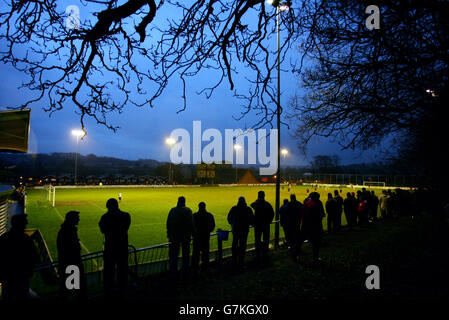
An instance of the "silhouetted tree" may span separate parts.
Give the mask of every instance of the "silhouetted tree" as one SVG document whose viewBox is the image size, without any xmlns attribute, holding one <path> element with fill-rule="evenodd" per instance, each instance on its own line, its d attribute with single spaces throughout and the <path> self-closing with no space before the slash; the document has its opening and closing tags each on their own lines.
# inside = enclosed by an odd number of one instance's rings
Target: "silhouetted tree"
<svg viewBox="0 0 449 320">
<path fill-rule="evenodd" d="M 365 11 L 370 2 L 354 0 L 322 0 L 310 2 L 306 8 L 310 15 L 303 14 L 302 28 L 309 29 L 307 47 L 303 50 L 311 63 L 300 74 L 305 89 L 303 96 L 297 95 L 291 100 L 291 118 L 295 124 L 299 147 L 305 147 L 312 137 L 331 137 L 340 143 L 343 149 L 350 148 L 368 149 L 384 141 L 390 141 L 389 146 L 393 158 L 406 157 L 424 172 L 432 174 L 438 180 L 444 180 L 442 174 L 447 171 L 448 158 L 437 141 L 448 141 L 446 110 L 448 103 L 449 51 L 449 2 L 434 0 L 425 1 L 415 0 L 380 0 L 375 3 L 380 9 L 380 29 L 369 30 L 365 24 L 368 15 Z"/>
<path fill-rule="evenodd" d="M 330 156 L 326 155 L 316 155 L 318 156 L 314 156 L 313 161 L 311 161 L 311 163 L 312 169 L 316 170 L 322 173 L 326 173 L 330 170 L 334 170 L 334 172 L 339 165 L 340 159 L 338 155 L 334 155 Z"/>
<path fill-rule="evenodd" d="M 69 101 L 75 104 L 79 112 L 83 130 L 86 116 L 111 129 L 117 129 L 106 119 L 109 112 L 122 112 L 129 103 L 138 106 L 153 106 L 154 101 L 163 93 L 172 78 L 180 80 L 183 105 L 179 110 L 184 110 L 187 105 L 187 80 L 206 70 L 215 70 L 218 77 L 200 92 L 210 97 L 218 86 L 225 81 L 238 97 L 246 101 L 242 115 L 256 109 L 262 116 L 257 126 L 265 124 L 274 117 L 275 95 L 276 86 L 271 82 L 276 65 L 275 42 L 276 10 L 262 0 L 239 1 L 235 0 L 221 1 L 130 0 L 126 1 L 108 0 L 80 0 L 83 5 L 79 25 L 74 14 L 65 14 L 65 9 L 55 0 L 12 1 L 2 4 L 0 10 L 0 39 L 4 48 L 0 54 L 0 61 L 14 67 L 28 76 L 22 86 L 35 92 L 37 96 L 16 107 L 24 108 L 45 99 L 45 110 L 51 113 L 63 109 Z M 294 42 L 295 10 L 291 9 L 281 15 L 282 49 L 282 58 Z M 237 91 L 235 84 L 238 69 L 243 66 L 251 73 L 249 92 Z M 163 20 L 164 14 L 170 17 Z"/>
<path fill-rule="evenodd" d="M 302 27 L 308 30 L 307 57 L 311 62 L 300 75 L 304 86 L 304 96 L 296 95 L 291 102 L 292 111 L 290 116 L 297 126 L 296 133 L 300 145 L 306 145 L 312 136 L 333 137 L 345 148 L 368 148 L 393 135 L 398 139 L 402 136 L 408 136 L 416 131 L 419 122 L 430 115 L 442 115 L 447 100 L 449 52 L 448 48 L 449 26 L 447 22 L 449 18 L 449 7 L 447 1 L 393 0 L 383 0 L 375 2 L 380 9 L 380 29 L 369 30 L 365 24 L 368 15 L 365 11 L 370 2 L 355 0 L 323 0 L 311 1 L 307 7 L 309 15 L 305 14 Z"/>
</svg>

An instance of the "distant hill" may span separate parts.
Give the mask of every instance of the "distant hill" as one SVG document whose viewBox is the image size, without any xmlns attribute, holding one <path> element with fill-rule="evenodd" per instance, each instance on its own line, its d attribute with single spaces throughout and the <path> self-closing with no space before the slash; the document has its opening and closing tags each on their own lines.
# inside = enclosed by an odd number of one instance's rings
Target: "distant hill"
<svg viewBox="0 0 449 320">
<path fill-rule="evenodd" d="M 58 175 L 69 174 L 74 171 L 75 153 L 28 154 L 0 153 L 0 169 L 8 169 L 26 176 Z M 93 154 L 84 155 L 78 154 L 78 173 L 81 175 L 103 175 L 119 173 L 124 174 L 146 175 L 154 173 L 156 168 L 161 167 L 164 163 L 150 159 L 127 160 L 110 157 L 99 157 Z"/>
</svg>

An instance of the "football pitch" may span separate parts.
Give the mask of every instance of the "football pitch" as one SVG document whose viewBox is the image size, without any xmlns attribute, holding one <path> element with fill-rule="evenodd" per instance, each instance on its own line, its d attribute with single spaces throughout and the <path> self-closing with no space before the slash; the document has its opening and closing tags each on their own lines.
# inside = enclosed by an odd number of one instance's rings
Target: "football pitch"
<svg viewBox="0 0 449 320">
<path fill-rule="evenodd" d="M 168 188 L 164 187 L 146 188 L 110 188 L 106 187 L 96 188 L 72 188 L 68 189 L 56 188 L 56 204 L 54 208 L 47 199 L 47 192 L 42 189 L 31 189 L 27 191 L 27 211 L 29 223 L 28 228 L 39 228 L 48 246 L 53 259 L 57 259 L 56 238 L 66 212 L 73 210 L 80 211 L 80 220 L 78 228 L 78 234 L 81 242 L 83 254 L 103 249 L 103 236 L 100 231 L 98 225 L 100 218 L 106 211 L 105 202 L 110 198 L 118 198 L 118 194 L 122 192 L 122 199 L 119 206 L 122 211 L 128 212 L 131 216 L 131 225 L 129 231 L 129 243 L 137 248 L 145 247 L 168 242 L 166 235 L 166 220 L 170 209 L 176 205 L 178 196 L 185 196 L 187 205 L 193 212 L 197 211 L 199 202 L 204 201 L 208 211 L 214 215 L 217 228 L 230 230 L 230 226 L 227 222 L 226 218 L 230 208 L 236 204 L 238 197 L 244 196 L 249 206 L 257 197 L 257 192 L 261 190 L 265 191 L 266 199 L 275 207 L 275 186 L 221 186 L 219 187 L 180 187 Z M 289 193 L 287 187 L 281 188 L 281 202 L 291 194 L 296 194 L 298 200 L 303 202 L 307 195 L 307 188 L 313 192 L 313 187 L 299 186 L 292 186 Z M 329 188 L 319 187 L 318 191 L 324 204 L 327 199 L 327 192 L 332 192 L 337 188 Z M 342 188 L 341 196 L 345 199 L 347 191 L 357 191 L 349 188 Z M 347 224 L 343 214 L 342 223 Z M 323 219 L 323 223 L 326 229 L 326 219 Z M 381 190 L 375 190 L 378 196 Z M 249 242 L 254 240 L 249 238 Z"/>
</svg>

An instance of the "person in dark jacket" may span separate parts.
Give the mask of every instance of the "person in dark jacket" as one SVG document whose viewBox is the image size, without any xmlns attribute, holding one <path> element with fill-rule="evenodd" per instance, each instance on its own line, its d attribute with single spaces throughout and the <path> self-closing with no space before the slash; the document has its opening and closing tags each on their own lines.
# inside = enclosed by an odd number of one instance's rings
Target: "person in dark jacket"
<svg viewBox="0 0 449 320">
<path fill-rule="evenodd" d="M 356 203 L 355 205 L 356 200 L 351 194 L 349 191 L 343 203 L 346 220 L 348 224 L 349 230 L 351 230 L 356 226 L 357 222 L 357 218 Z"/>
<path fill-rule="evenodd" d="M 341 221 L 343 210 L 343 199 L 340 195 L 338 190 L 334 190 L 334 198 L 336 202 L 336 208 L 335 227 L 336 231 L 339 231 L 341 228 Z"/>
<path fill-rule="evenodd" d="M 265 200 L 265 195 L 264 191 L 259 191 L 257 200 L 250 205 L 254 210 L 254 222 L 255 244 L 255 248 L 257 260 L 261 261 L 266 259 L 268 254 L 270 235 L 270 225 L 273 220 L 274 216 L 274 212 L 273 208 L 270 203 Z"/>
<path fill-rule="evenodd" d="M 254 217 L 251 208 L 247 205 L 244 197 L 239 197 L 238 202 L 236 206 L 232 207 L 228 214 L 227 219 L 228 223 L 231 225 L 231 229 L 233 234 L 232 251 L 233 263 L 243 267 L 246 250 L 246 246 L 249 229 L 252 224 L 253 226 Z"/>
<path fill-rule="evenodd" d="M 2 296 L 5 301 L 27 300 L 29 297 L 29 282 L 38 259 L 37 251 L 30 237 L 24 232 L 27 224 L 27 214 L 16 214 L 11 219 L 11 229 L 0 237 L 0 251 L 1 255 L 0 262 L 0 281 L 2 284 Z"/>
<path fill-rule="evenodd" d="M 196 231 L 193 238 L 192 269 L 198 269 L 199 265 L 200 255 L 201 253 L 202 266 L 203 270 L 207 268 L 209 261 L 209 254 L 210 234 L 215 228 L 215 222 L 214 218 L 212 214 L 206 211 L 206 205 L 203 201 L 198 204 L 199 210 L 193 216 L 194 223 Z"/>
<path fill-rule="evenodd" d="M 316 192 L 312 192 L 309 199 L 304 203 L 303 210 L 303 216 L 301 228 L 302 238 L 304 240 L 306 239 L 310 241 L 313 247 L 313 258 L 315 262 L 319 262 L 319 251 L 323 234 L 323 229 L 322 220 L 325 216 L 323 205 L 319 198 L 321 196 Z"/>
<path fill-rule="evenodd" d="M 328 193 L 328 199 L 325 204 L 327 216 L 327 223 L 328 233 L 334 233 L 336 230 L 336 223 L 337 217 L 336 219 L 337 211 L 337 203 L 335 199 L 333 198 L 331 193 Z"/>
<path fill-rule="evenodd" d="M 369 204 L 370 204 L 370 216 L 371 220 L 376 221 L 377 219 L 377 215 L 379 204 L 379 199 L 376 195 L 374 191 L 371 191 L 371 196 Z"/>
<path fill-rule="evenodd" d="M 109 297 L 112 295 L 114 287 L 114 277 L 116 271 L 117 273 L 117 278 L 119 294 L 123 296 L 126 290 L 128 277 L 128 231 L 131 223 L 131 219 L 129 214 L 120 210 L 116 199 L 112 198 L 107 201 L 106 206 L 108 210 L 101 218 L 99 222 L 99 227 L 105 238 L 104 247 L 104 288 L 105 296 Z"/>
<path fill-rule="evenodd" d="M 66 280 L 68 275 L 66 271 L 67 266 L 73 265 L 79 267 L 80 281 L 80 289 L 76 292 L 79 299 L 86 298 L 86 289 L 83 264 L 81 258 L 81 247 L 77 232 L 77 226 L 79 222 L 79 212 L 75 211 L 70 211 L 66 213 L 65 219 L 57 236 L 58 264 L 58 271 L 60 278 L 60 296 L 62 299 L 66 299 L 70 291 L 66 288 Z"/>
<path fill-rule="evenodd" d="M 178 198 L 177 206 L 172 208 L 169 213 L 166 224 L 167 228 L 167 236 L 170 242 L 169 249 L 169 262 L 171 275 L 176 281 L 178 270 L 178 256 L 181 248 L 182 254 L 182 271 L 185 275 L 189 273 L 190 247 L 190 241 L 195 232 L 195 227 L 192 212 L 190 208 L 186 207 L 186 198 L 182 196 Z"/>
<path fill-rule="evenodd" d="M 295 262 L 298 257 L 300 252 L 301 233 L 300 229 L 303 212 L 303 204 L 297 200 L 295 194 L 290 194 L 290 201 L 288 205 L 288 227 L 283 230 L 287 230 L 286 235 L 288 232 L 291 244 L 291 255 Z"/>
</svg>

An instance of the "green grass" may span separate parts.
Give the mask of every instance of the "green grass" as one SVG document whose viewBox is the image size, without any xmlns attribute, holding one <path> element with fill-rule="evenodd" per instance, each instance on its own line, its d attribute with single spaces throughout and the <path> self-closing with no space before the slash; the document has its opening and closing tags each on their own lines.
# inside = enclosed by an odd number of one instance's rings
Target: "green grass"
<svg viewBox="0 0 449 320">
<path fill-rule="evenodd" d="M 256 199 L 258 190 L 265 190 L 266 198 L 274 207 L 275 201 L 275 186 L 257 187 L 208 187 L 152 188 L 102 188 L 56 189 L 56 206 L 52 207 L 50 202 L 46 200 L 46 192 L 40 189 L 28 190 L 27 203 L 27 213 L 29 217 L 29 227 L 40 229 L 46 241 L 53 258 L 57 260 L 56 245 L 56 237 L 66 212 L 73 210 L 80 211 L 80 220 L 78 232 L 84 253 L 102 250 L 103 244 L 103 237 L 98 227 L 99 218 L 106 212 L 105 203 L 110 198 L 117 198 L 119 192 L 123 193 L 123 199 L 120 204 L 120 209 L 131 214 L 131 226 L 129 232 L 129 243 L 139 248 L 167 242 L 165 224 L 169 210 L 176 205 L 177 198 L 182 195 L 186 197 L 187 205 L 196 213 L 199 201 L 206 202 L 207 210 L 215 216 L 216 227 L 228 230 L 231 228 L 225 219 L 231 207 L 235 205 L 239 196 L 244 196 L 249 204 Z M 290 192 L 296 194 L 298 200 L 302 202 L 307 194 L 306 187 L 294 186 Z M 327 190 L 323 188 L 318 190 L 321 195 L 321 201 L 325 201 L 328 192 L 333 192 L 334 188 Z M 281 200 L 290 196 L 285 187 L 281 192 Z M 352 190 L 343 189 L 343 195 Z M 326 226 L 326 218 L 322 221 Z M 344 217 L 342 223 L 346 224 Z M 377 195 L 381 191 L 376 190 Z"/>
</svg>

